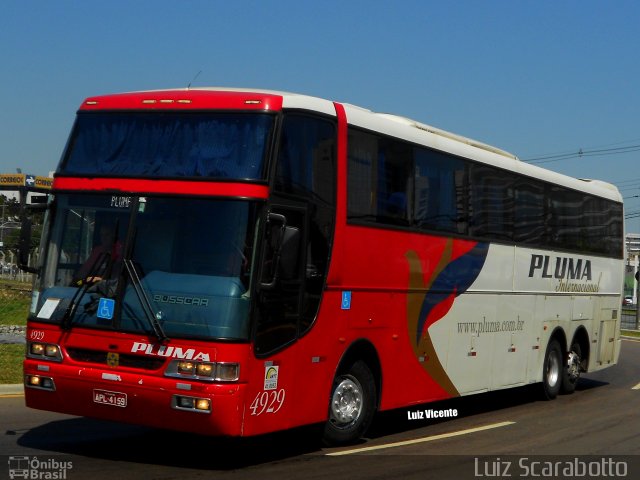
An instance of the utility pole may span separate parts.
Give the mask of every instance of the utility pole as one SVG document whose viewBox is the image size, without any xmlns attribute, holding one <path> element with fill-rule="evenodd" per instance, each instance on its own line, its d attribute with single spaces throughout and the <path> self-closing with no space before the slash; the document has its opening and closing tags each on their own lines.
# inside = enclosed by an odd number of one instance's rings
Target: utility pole
<svg viewBox="0 0 640 480">
<path fill-rule="evenodd" d="M 635 267 L 636 271 L 634 276 L 635 278 L 635 291 L 636 303 L 635 302 L 636 311 L 635 328 L 637 331 L 640 327 L 640 264 L 639 266 L 640 260 L 640 255 L 635 256 Z"/>
</svg>

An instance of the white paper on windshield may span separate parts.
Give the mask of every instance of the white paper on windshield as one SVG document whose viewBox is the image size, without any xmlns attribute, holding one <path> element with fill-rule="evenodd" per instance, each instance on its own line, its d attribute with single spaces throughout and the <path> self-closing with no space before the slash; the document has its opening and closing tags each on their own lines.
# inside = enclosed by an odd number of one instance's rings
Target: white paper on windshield
<svg viewBox="0 0 640 480">
<path fill-rule="evenodd" d="M 37 316 L 38 318 L 49 319 L 51 318 L 61 300 L 57 298 L 48 298 L 43 305 L 40 310 Z"/>
</svg>

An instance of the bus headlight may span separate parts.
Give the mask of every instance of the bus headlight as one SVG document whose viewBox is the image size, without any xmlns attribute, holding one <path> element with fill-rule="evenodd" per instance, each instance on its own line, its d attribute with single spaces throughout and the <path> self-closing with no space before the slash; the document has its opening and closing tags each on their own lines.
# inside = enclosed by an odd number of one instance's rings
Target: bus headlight
<svg viewBox="0 0 640 480">
<path fill-rule="evenodd" d="M 55 344 L 44 343 L 40 342 L 29 342 L 27 345 L 27 357 L 36 359 L 45 360 L 62 361 L 62 356 L 61 351 L 59 346 Z"/>
<path fill-rule="evenodd" d="M 174 360 L 169 365 L 165 371 L 165 376 L 214 382 L 236 382 L 239 378 L 239 364 L 234 362 L 225 363 L 203 362 L 198 362 L 178 360 Z"/>
</svg>

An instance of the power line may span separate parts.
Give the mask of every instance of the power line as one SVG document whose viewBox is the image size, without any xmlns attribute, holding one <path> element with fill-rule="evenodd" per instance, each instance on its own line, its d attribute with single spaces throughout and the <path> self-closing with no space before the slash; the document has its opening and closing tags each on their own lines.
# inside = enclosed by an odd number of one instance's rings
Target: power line
<svg viewBox="0 0 640 480">
<path fill-rule="evenodd" d="M 588 148 L 591 149 L 600 149 L 606 147 L 610 147 L 614 146 L 640 142 L 640 138 L 636 138 L 629 140 L 616 142 L 597 145 Z M 560 152 L 552 152 L 540 154 L 533 155 L 530 159 L 534 160 L 540 157 L 540 158 L 548 156 L 560 155 L 567 154 L 573 154 L 576 152 L 570 151 L 564 151 Z"/>
<path fill-rule="evenodd" d="M 619 154 L 629 153 L 637 151 L 640 151 L 640 144 L 623 147 L 586 150 L 580 149 L 576 152 L 552 155 L 523 159 L 521 160 L 533 164 L 537 164 L 555 162 L 568 159 L 595 156 L 601 156 Z"/>
</svg>

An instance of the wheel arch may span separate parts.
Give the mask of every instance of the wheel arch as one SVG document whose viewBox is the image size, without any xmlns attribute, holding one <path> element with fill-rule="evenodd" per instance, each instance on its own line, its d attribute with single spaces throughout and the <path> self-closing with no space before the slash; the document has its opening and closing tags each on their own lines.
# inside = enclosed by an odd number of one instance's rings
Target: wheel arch
<svg viewBox="0 0 640 480">
<path fill-rule="evenodd" d="M 565 355 L 568 350 L 567 336 L 564 330 L 561 326 L 557 326 L 552 332 L 549 337 L 547 344 L 548 344 L 554 339 L 558 341 L 562 350 Z"/>
<path fill-rule="evenodd" d="M 580 346 L 581 352 L 581 360 L 585 368 L 589 365 L 590 351 L 590 346 L 588 333 L 585 327 L 581 325 L 576 330 L 573 336 L 572 341 L 570 345 L 576 343 Z"/>
<path fill-rule="evenodd" d="M 371 371 L 375 381 L 376 395 L 376 410 L 380 404 L 382 384 L 382 373 L 380 360 L 377 351 L 373 345 L 368 339 L 361 338 L 352 342 L 344 352 L 339 362 L 334 376 L 338 375 L 348 370 L 356 361 L 361 360 L 365 362 Z"/>
</svg>

